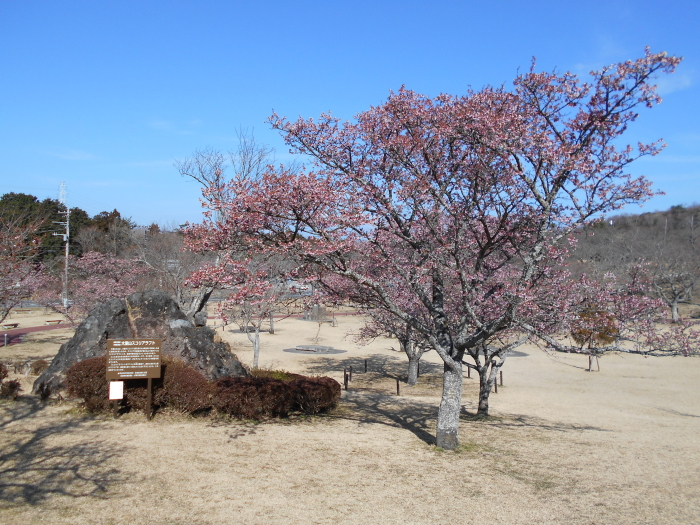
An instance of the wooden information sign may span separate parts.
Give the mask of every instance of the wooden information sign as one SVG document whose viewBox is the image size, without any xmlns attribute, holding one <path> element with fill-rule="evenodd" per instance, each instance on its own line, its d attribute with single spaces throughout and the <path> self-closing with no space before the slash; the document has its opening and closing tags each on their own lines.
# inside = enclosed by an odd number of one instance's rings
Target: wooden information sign
<svg viewBox="0 0 700 525">
<path fill-rule="evenodd" d="M 137 338 L 139 339 L 107 339 L 107 380 L 141 379 L 146 378 L 161 378 L 161 339 Z"/>
<path fill-rule="evenodd" d="M 107 366 L 106 379 L 109 381 L 129 379 L 147 379 L 147 402 L 146 411 L 147 419 L 151 420 L 152 408 L 152 379 L 161 377 L 161 339 L 136 338 L 132 339 L 107 339 Z M 114 418 L 117 418 L 119 401 L 113 401 Z"/>
</svg>

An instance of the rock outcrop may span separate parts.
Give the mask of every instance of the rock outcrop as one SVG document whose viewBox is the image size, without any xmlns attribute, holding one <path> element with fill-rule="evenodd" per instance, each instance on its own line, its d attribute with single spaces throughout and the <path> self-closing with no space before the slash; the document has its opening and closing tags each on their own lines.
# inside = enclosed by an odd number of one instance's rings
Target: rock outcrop
<svg viewBox="0 0 700 525">
<path fill-rule="evenodd" d="M 80 325 L 72 339 L 63 345 L 47 370 L 34 383 L 32 392 L 37 393 L 48 390 L 54 392 L 61 389 L 66 371 L 72 365 L 85 359 L 106 354 L 107 339 L 134 338 L 162 338 L 162 354 L 182 359 L 209 379 L 216 379 L 229 376 L 244 376 L 248 373 L 232 352 L 228 343 L 221 340 L 214 330 L 205 326 L 206 315 L 195 316 L 195 326 L 179 308 L 174 300 L 163 291 L 153 290 L 133 294 L 123 299 L 112 299 L 96 307 Z"/>
</svg>

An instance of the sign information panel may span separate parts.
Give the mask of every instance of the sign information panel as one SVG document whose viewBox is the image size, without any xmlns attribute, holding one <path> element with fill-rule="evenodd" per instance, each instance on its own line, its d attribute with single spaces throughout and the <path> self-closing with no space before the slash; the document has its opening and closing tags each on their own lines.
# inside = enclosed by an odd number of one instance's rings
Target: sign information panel
<svg viewBox="0 0 700 525">
<path fill-rule="evenodd" d="M 123 381 L 109 381 L 109 400 L 119 400 L 123 399 L 124 383 Z"/>
<path fill-rule="evenodd" d="M 161 339 L 137 338 L 133 339 L 107 339 L 107 367 L 106 380 L 112 380 L 155 378 L 161 378 Z"/>
</svg>

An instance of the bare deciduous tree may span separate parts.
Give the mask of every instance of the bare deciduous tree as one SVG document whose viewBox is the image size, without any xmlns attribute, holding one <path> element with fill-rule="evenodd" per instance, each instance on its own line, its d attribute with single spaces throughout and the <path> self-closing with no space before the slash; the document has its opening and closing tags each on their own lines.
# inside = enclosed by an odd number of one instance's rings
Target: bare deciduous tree
<svg viewBox="0 0 700 525">
<path fill-rule="evenodd" d="M 138 245 L 139 254 L 141 259 L 152 272 L 153 286 L 166 291 L 173 297 L 181 309 L 190 317 L 200 311 L 214 287 L 194 288 L 186 284 L 187 278 L 211 257 L 193 252 L 184 247 L 182 232 L 174 228 L 155 228 L 151 225 L 144 233 L 144 238 Z"/>
<path fill-rule="evenodd" d="M 215 214 L 214 221 L 218 224 L 224 219 L 221 215 L 221 206 L 216 204 L 225 201 L 229 196 L 229 179 L 225 171 L 230 170 L 234 179 L 244 181 L 258 178 L 263 173 L 267 166 L 275 162 L 273 149 L 256 141 L 252 132 L 245 128 L 239 128 L 236 132 L 238 143 L 236 149 L 229 152 L 228 157 L 219 151 L 209 147 L 196 150 L 192 156 L 174 164 L 181 176 L 190 178 L 200 184 L 206 209 Z M 217 284 L 213 282 L 201 282 L 192 297 L 188 306 L 184 309 L 187 315 L 192 317 L 203 308 L 211 295 L 216 288 Z M 220 260 L 217 254 L 215 264 L 219 264 Z"/>
</svg>

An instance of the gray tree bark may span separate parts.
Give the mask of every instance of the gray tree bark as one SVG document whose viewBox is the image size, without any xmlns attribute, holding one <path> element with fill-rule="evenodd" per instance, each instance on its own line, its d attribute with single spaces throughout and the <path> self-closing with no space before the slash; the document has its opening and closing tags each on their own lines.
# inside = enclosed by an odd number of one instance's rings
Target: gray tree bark
<svg viewBox="0 0 700 525">
<path fill-rule="evenodd" d="M 505 356 L 494 354 L 489 354 L 489 348 L 483 350 L 485 355 L 485 359 L 482 365 L 478 354 L 472 356 L 476 362 L 475 367 L 479 375 L 479 395 L 477 415 L 484 416 L 489 416 L 489 397 L 494 384 L 497 379 L 498 373 L 505 361 Z"/>
<path fill-rule="evenodd" d="M 246 327 L 246 333 L 250 342 L 253 344 L 254 354 L 254 359 L 253 368 L 257 369 L 259 364 L 260 342 L 259 332 L 259 328 L 260 327 L 256 326 L 254 332 L 251 334 Z"/>
<path fill-rule="evenodd" d="M 674 298 L 671 303 L 672 316 L 672 320 L 675 324 L 679 321 L 678 302 L 678 298 Z"/>
<path fill-rule="evenodd" d="M 459 446 L 459 440 L 458 433 L 461 408 L 462 388 L 462 368 L 461 363 L 457 362 L 453 366 L 449 366 L 446 362 L 444 365 L 443 382 L 443 390 L 438 415 L 436 438 L 436 446 L 440 447 L 446 450 L 453 450 Z"/>
<path fill-rule="evenodd" d="M 407 355 L 409 362 L 407 384 L 414 387 L 417 383 L 419 362 L 422 356 L 426 352 L 423 346 L 416 343 L 413 339 L 396 336 L 398 337 L 401 350 Z"/>
<path fill-rule="evenodd" d="M 420 358 L 419 356 L 413 356 L 409 355 L 409 359 L 408 374 L 407 383 L 409 386 L 413 386 L 417 384 L 418 374 L 418 369 Z"/>
<path fill-rule="evenodd" d="M 189 319 L 193 321 L 195 315 L 204 308 L 206 304 L 214 290 L 214 287 L 204 286 L 198 288 L 195 295 L 192 299 L 189 306 L 185 312 L 185 314 Z"/>
</svg>

